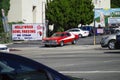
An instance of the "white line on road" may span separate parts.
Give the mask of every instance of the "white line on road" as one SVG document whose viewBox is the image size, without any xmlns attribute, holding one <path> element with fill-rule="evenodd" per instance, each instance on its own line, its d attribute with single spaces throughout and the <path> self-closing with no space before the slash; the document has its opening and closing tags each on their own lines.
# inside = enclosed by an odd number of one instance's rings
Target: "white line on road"
<svg viewBox="0 0 120 80">
<path fill-rule="evenodd" d="M 58 71 L 61 73 L 69 73 L 74 74 L 77 73 L 75 74 L 86 73 L 120 73 L 120 71 Z"/>
</svg>

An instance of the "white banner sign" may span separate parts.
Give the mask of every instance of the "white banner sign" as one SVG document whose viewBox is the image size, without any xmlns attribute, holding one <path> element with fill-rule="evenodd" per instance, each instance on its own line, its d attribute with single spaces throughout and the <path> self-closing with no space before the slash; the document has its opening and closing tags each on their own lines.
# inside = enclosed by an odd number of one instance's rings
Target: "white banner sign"
<svg viewBox="0 0 120 80">
<path fill-rule="evenodd" d="M 108 18 L 108 24 L 115 24 L 120 23 L 120 17 L 112 17 Z"/>
<path fill-rule="evenodd" d="M 40 24 L 13 24 L 12 27 L 12 40 L 42 40 L 43 30 L 43 26 Z"/>
</svg>

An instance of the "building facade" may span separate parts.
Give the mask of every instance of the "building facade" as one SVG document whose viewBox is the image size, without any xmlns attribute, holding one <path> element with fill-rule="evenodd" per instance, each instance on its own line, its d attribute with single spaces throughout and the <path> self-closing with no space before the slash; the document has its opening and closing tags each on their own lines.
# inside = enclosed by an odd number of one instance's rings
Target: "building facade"
<svg viewBox="0 0 120 80">
<path fill-rule="evenodd" d="M 32 23 L 44 23 L 45 21 L 45 5 L 46 1 L 45 3 L 46 0 L 10 0 L 10 9 L 8 13 L 8 22 L 17 22 Z"/>
</svg>

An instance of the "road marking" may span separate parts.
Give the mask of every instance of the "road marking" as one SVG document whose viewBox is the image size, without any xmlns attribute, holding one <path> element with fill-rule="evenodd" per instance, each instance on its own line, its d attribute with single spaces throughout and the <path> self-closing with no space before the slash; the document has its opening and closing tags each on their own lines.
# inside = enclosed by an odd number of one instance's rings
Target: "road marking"
<svg viewBox="0 0 120 80">
<path fill-rule="evenodd" d="M 120 73 L 120 71 L 58 71 L 61 73 L 69 73 L 73 74 L 78 73 L 76 74 L 85 73 Z"/>
</svg>

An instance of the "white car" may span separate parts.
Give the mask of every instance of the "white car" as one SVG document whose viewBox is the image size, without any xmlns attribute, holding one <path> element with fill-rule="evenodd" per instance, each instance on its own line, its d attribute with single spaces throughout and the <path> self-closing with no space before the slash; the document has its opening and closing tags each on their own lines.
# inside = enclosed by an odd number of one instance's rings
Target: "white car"
<svg viewBox="0 0 120 80">
<path fill-rule="evenodd" d="M 0 53 L 1 51 L 4 52 L 9 52 L 9 48 L 5 45 L 4 44 L 0 44 Z"/>
<path fill-rule="evenodd" d="M 74 28 L 67 30 L 67 31 L 77 35 L 79 35 L 79 37 L 85 37 L 89 36 L 89 31 L 80 29 L 81 28 Z"/>
</svg>

